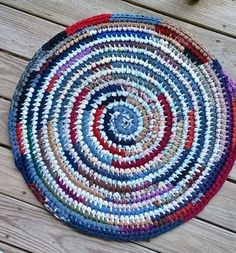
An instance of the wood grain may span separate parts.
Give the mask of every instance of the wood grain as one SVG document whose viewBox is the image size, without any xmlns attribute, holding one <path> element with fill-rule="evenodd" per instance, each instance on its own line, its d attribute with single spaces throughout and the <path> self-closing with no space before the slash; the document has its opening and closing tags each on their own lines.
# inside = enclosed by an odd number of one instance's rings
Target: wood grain
<svg viewBox="0 0 236 253">
<path fill-rule="evenodd" d="M 197 217 L 206 220 L 224 227 L 236 232 L 236 184 L 231 183 L 226 181 L 222 187 L 221 189 L 210 202 L 204 209 Z M 234 172 L 236 168 L 234 167 Z"/>
<path fill-rule="evenodd" d="M 0 53 L 0 73 L 1 77 L 0 90 L 0 95 L 8 99 L 11 99 L 14 93 L 16 86 L 19 81 L 21 75 L 27 64 L 27 61 L 18 58 L 8 54 L 1 52 Z"/>
<path fill-rule="evenodd" d="M 76 0 L 78 1 L 70 0 L 49 0 L 51 1 L 43 0 L 38 1 L 30 0 L 23 0 L 19 1 L 15 0 L 0 0 L 9 6 L 23 10 L 30 13 L 39 15 L 44 18 L 52 20 L 55 22 L 67 25 L 74 22 L 74 18 L 78 19 L 88 17 L 92 13 L 109 13 L 122 13 L 126 12 L 131 13 L 138 13 L 138 10 L 144 9 L 137 6 L 133 6 L 130 4 L 141 6 L 145 8 L 152 9 L 165 15 L 175 17 L 179 19 L 218 31 L 229 34 L 230 36 L 235 35 L 236 37 L 236 2 L 231 0 L 203 0 L 199 1 L 189 0 L 157 0 L 108 0 Z M 226 13 L 231 18 L 225 18 Z"/>
<path fill-rule="evenodd" d="M 236 2 L 231 0 L 202 0 L 198 1 L 194 0 L 167 0 L 169 1 L 163 0 L 124 0 L 124 1 L 142 6 L 142 7 L 154 10 L 163 14 L 172 16 L 182 20 L 202 26 L 232 36 L 232 35 L 236 37 Z M 226 18 L 226 13 L 227 15 L 228 18 Z"/>
<path fill-rule="evenodd" d="M 201 213 L 197 216 L 209 222 L 214 223 L 231 230 L 236 231 L 236 184 L 229 182 L 225 182 L 222 188 L 214 198 L 210 202 Z M 11 151 L 4 148 L 0 147 L 0 174 L 2 175 L 0 178 L 0 192 L 18 199 L 40 207 L 42 206 L 28 188 L 24 181 L 22 176 L 15 166 L 12 157 Z"/>
<path fill-rule="evenodd" d="M 5 145 L 10 146 L 9 142 L 8 125 L 7 127 L 8 121 L 8 115 L 10 106 L 10 102 L 4 99 L 0 98 L 0 143 Z"/>
<path fill-rule="evenodd" d="M 116 0 L 102 0 L 99 5 L 95 4 L 93 0 L 83 0 L 74 1 L 70 0 L 66 1 L 55 1 L 57 0 L 49 1 L 45 0 L 37 1 L 29 1 L 24 0 L 20 1 L 15 1 L 14 4 L 20 4 L 21 8 L 35 15 L 41 16 L 50 20 L 55 21 L 55 20 L 66 25 L 69 25 L 79 20 L 101 13 L 137 13 L 141 14 L 161 17 L 183 27 L 194 35 L 194 37 L 207 47 L 220 61 L 223 67 L 227 69 L 232 78 L 236 80 L 236 60 L 235 39 L 192 25 L 188 23 L 179 21 L 175 19 L 164 16 L 151 11 L 122 2 L 120 2 L 118 6 Z M 0 9 L 0 48 L 7 50 L 26 57 L 31 58 L 38 49 L 55 34 L 64 29 L 64 27 L 12 9 L 7 7 L 1 6 Z"/>
<path fill-rule="evenodd" d="M 236 181 L 236 161 L 235 163 L 232 170 L 231 171 L 228 177 L 230 179 L 234 181 Z"/>
<path fill-rule="evenodd" d="M 23 178 L 23 177 L 16 167 L 13 160 L 13 156 L 11 150 L 5 149 L 7 148 L 0 147 L 0 192 L 31 204 L 35 205 L 39 207 L 43 207 L 39 201 L 37 200 L 35 196 L 28 187 Z"/>
<path fill-rule="evenodd" d="M 76 252 L 94 252 L 98 253 L 113 252 L 143 252 L 143 253 L 152 251 L 141 247 L 136 244 L 128 243 L 109 242 L 78 233 L 60 222 L 48 214 L 46 210 L 34 206 L 0 194 L 1 209 L 0 210 L 0 240 L 10 243 L 19 247 L 23 247 L 27 250 L 35 252 L 45 253 Z M 216 253 L 235 252 L 236 246 L 233 242 L 236 238 L 235 234 L 197 220 L 192 220 L 180 227 L 147 242 L 138 242 L 143 246 L 163 252 L 200 252 L 204 253 L 208 251 Z"/>
<path fill-rule="evenodd" d="M 153 239 L 148 242 L 142 242 L 141 244 L 145 246 L 152 245 L 152 249 L 157 249 L 163 253 L 208 253 L 236 253 L 236 237 L 235 233 L 232 233 L 219 228 L 209 224 L 208 224 L 206 228 L 206 223 L 192 219 L 192 220 L 176 228 L 173 233 L 171 232 L 162 235 L 158 238 Z"/>
<path fill-rule="evenodd" d="M 79 252 L 88 253 L 92 252 L 101 253 L 111 253 L 109 252 L 118 253 L 124 252 L 131 253 L 151 253 L 152 251 L 130 242 L 126 243 L 106 241 L 79 233 L 57 220 L 45 210 L 0 194 L 0 201 L 1 205 L 0 212 L 0 240 L 9 243 L 18 247 L 22 247 L 26 250 L 36 253 L 64 253 Z"/>
<path fill-rule="evenodd" d="M 0 253 L 25 253 L 27 252 L 21 249 L 19 249 L 5 243 L 0 242 Z"/>
<path fill-rule="evenodd" d="M 1 5 L 0 8 L 0 48 L 11 52 L 15 53 L 24 57 L 31 58 L 41 46 L 47 42 L 51 38 L 58 33 L 64 29 L 64 27 L 60 26 L 33 16 L 27 15 L 23 13 Z"/>
</svg>

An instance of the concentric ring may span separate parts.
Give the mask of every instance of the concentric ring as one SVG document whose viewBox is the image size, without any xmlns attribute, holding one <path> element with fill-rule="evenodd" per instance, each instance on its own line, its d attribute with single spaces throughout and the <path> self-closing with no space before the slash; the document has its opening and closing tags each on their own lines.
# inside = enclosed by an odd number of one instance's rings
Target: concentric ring
<svg viewBox="0 0 236 253">
<path fill-rule="evenodd" d="M 39 199 L 54 216 L 83 232 L 108 239 L 135 240 L 151 238 L 171 229 L 195 216 L 217 192 L 224 182 L 235 161 L 236 126 L 236 94 L 235 86 L 216 59 L 188 34 L 181 29 L 157 18 L 138 15 L 118 14 L 104 14 L 78 22 L 57 35 L 41 48 L 33 58 L 24 72 L 16 90 L 11 106 L 9 117 L 9 129 L 15 162 L 29 186 Z"/>
</svg>

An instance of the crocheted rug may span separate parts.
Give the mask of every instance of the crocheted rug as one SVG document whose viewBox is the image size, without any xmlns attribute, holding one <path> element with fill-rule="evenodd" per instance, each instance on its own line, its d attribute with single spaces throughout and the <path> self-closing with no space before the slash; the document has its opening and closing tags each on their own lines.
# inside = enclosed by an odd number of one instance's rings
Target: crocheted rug
<svg viewBox="0 0 236 253">
<path fill-rule="evenodd" d="M 204 48 L 183 30 L 157 18 L 135 15 L 111 15 L 105 14 L 78 22 L 57 35 L 42 47 L 33 58 L 24 72 L 16 90 L 11 106 L 9 118 L 10 137 L 16 165 L 22 173 L 26 182 L 37 197 L 54 216 L 82 232 L 108 239 L 135 240 L 151 238 L 184 223 L 199 213 L 221 187 L 233 165 L 235 158 L 236 130 L 236 91 L 234 85 L 217 60 Z"/>
</svg>

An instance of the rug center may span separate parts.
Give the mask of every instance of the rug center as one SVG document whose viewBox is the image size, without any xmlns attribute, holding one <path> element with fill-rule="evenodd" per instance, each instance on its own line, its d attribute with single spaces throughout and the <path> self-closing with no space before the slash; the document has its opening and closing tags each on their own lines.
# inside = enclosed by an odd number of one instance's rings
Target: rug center
<svg viewBox="0 0 236 253">
<path fill-rule="evenodd" d="M 125 139 L 131 136 L 133 136 L 137 134 L 138 127 L 139 123 L 139 117 L 138 113 L 133 110 L 136 109 L 128 105 L 118 105 L 120 106 L 115 106 L 113 107 L 108 111 L 110 119 L 108 123 L 109 129 L 111 131 L 116 135 L 117 135 L 121 138 Z"/>
</svg>

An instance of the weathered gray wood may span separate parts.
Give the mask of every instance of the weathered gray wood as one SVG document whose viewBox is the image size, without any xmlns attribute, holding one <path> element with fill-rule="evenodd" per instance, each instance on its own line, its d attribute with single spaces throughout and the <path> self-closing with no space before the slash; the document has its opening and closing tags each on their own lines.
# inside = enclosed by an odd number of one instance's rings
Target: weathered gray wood
<svg viewBox="0 0 236 253">
<path fill-rule="evenodd" d="M 47 211 L 0 194 L 1 209 L 0 210 L 0 240 L 1 240 L 34 252 L 54 252 L 58 253 L 63 252 L 135 252 L 152 252 L 135 244 L 127 243 L 109 242 L 78 233 L 60 222 L 47 213 Z M 192 220 L 185 224 L 148 242 L 139 242 L 139 244 L 163 252 L 200 252 L 204 253 L 208 251 L 218 253 L 231 252 L 235 252 L 236 246 L 234 242 L 236 237 L 233 233 L 197 220 Z"/>
<path fill-rule="evenodd" d="M 14 93 L 17 84 L 19 80 L 21 75 L 27 64 L 27 61 L 18 58 L 0 51 L 0 74 L 1 78 L 0 87 L 0 96 L 10 99 L 11 99 Z"/>
<path fill-rule="evenodd" d="M 26 253 L 26 251 L 24 251 L 21 249 L 19 249 L 5 243 L 0 242 L 0 253 Z"/>
<path fill-rule="evenodd" d="M 25 1 L 29 4 L 22 4 L 22 1 L 20 2 L 23 9 L 25 9 L 33 14 L 43 16 L 53 20 L 58 19 L 62 24 L 70 25 L 78 20 L 102 13 L 128 13 L 126 12 L 137 13 L 148 15 L 157 16 L 173 22 L 175 24 L 183 27 L 194 35 L 195 38 L 201 42 L 219 59 L 221 63 L 236 81 L 236 62 L 235 39 L 213 32 L 207 30 L 190 24 L 173 19 L 139 7 L 133 6 L 123 2 L 119 2 L 119 5 L 113 4 L 118 2 L 114 0 L 102 0 L 99 5 L 94 4 L 94 0 L 78 1 L 62 1 L 58 2 L 42 0 L 40 1 Z M 7 7 L 1 6 L 0 9 L 0 48 L 7 50 L 26 57 L 32 57 L 39 48 L 55 34 L 64 29 L 64 27 L 52 23 L 12 9 Z"/>
<path fill-rule="evenodd" d="M 226 181 L 221 190 L 218 193 L 209 203 L 205 208 L 198 216 L 199 217 L 212 223 L 214 223 L 229 229 L 236 231 L 236 184 L 235 184 Z M 42 206 L 28 188 L 24 181 L 22 176 L 15 166 L 12 157 L 11 151 L 4 148 L 0 147 L 0 175 L 1 173 L 0 182 L 0 192 L 26 202 L 42 207 Z"/>
<path fill-rule="evenodd" d="M 193 0 L 157 0 L 126 0 L 122 1 L 118 0 L 89 0 L 91 1 L 83 0 L 79 0 L 75 1 L 71 0 L 49 0 L 51 1 L 43 0 L 39 1 L 29 0 L 23 0 L 19 1 L 13 0 L 2 0 L 2 2 L 10 6 L 15 7 L 34 14 L 36 9 L 39 15 L 47 19 L 51 19 L 56 22 L 66 24 L 73 22 L 74 16 L 78 19 L 89 10 L 89 12 L 98 13 L 123 13 L 124 9 L 128 12 L 132 13 L 137 12 L 138 8 L 129 4 L 139 5 L 145 8 L 150 8 L 158 12 L 183 20 L 211 29 L 236 36 L 236 2 L 233 0 L 203 0 L 199 1 Z M 226 12 L 228 18 L 225 18 Z M 90 13 L 86 14 L 90 16 Z"/>
<path fill-rule="evenodd" d="M 0 147 L 0 192 L 18 199 L 40 207 L 43 207 L 28 187 L 23 178 L 23 177 L 16 167 L 13 160 L 13 156 L 11 150 L 5 149 L 7 148 Z"/>
<path fill-rule="evenodd" d="M 8 120 L 8 114 L 10 106 L 10 102 L 4 99 L 0 98 L 0 143 L 8 146 L 10 145 L 9 142 L 8 128 L 7 124 Z"/>
<path fill-rule="evenodd" d="M 230 179 L 236 181 L 236 163 L 235 163 L 228 177 Z"/>
<path fill-rule="evenodd" d="M 25 249 L 26 250 L 36 253 L 63 253 L 80 252 L 87 253 L 91 252 L 102 253 L 108 253 L 112 252 L 117 253 L 123 252 L 132 253 L 151 253 L 152 251 L 130 242 L 126 243 L 105 241 L 94 237 L 84 235 L 63 224 L 52 216 L 45 210 L 0 194 L 0 201 L 1 205 L 0 212 L 0 240 Z"/>
<path fill-rule="evenodd" d="M 41 46 L 47 42 L 51 38 L 59 32 L 65 28 L 63 27 L 49 22 L 36 17 L 34 17 L 1 5 L 0 8 L 0 48 L 20 55 L 24 57 L 31 58 Z"/>
<path fill-rule="evenodd" d="M 203 219 L 222 226 L 227 228 L 236 232 L 236 184 L 234 184 L 229 182 L 225 182 L 221 189 L 198 216 L 199 217 Z M 236 168 L 234 167 L 234 172 Z"/>
<path fill-rule="evenodd" d="M 123 0 L 130 3 L 131 3 L 160 12 L 166 15 L 171 15 L 169 16 L 175 17 L 181 20 L 187 21 L 213 30 L 221 32 L 225 34 L 236 36 L 236 2 L 233 0 L 199 0 L 167 0 L 169 1 L 163 0 Z"/>
<path fill-rule="evenodd" d="M 236 252 L 236 237 L 235 233 L 232 233 L 219 228 L 209 224 L 206 227 L 206 223 L 200 221 L 196 221 L 194 219 L 178 227 L 173 232 L 169 232 L 160 236 L 161 237 L 153 239 L 149 242 L 143 242 L 142 245 L 147 246 L 152 244 L 152 249 L 157 249 L 163 253 L 198 253 L 207 253 L 205 252 L 214 253 L 232 253 Z"/>
</svg>

